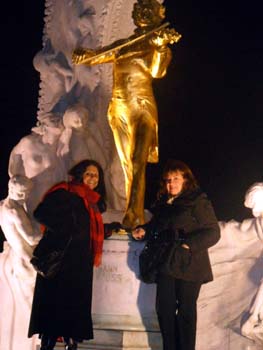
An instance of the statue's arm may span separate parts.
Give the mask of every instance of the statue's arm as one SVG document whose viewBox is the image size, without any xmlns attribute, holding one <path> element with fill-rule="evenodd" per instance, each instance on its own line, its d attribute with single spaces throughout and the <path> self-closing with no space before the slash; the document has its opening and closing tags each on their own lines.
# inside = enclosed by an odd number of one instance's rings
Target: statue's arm
<svg viewBox="0 0 263 350">
<path fill-rule="evenodd" d="M 23 162 L 22 155 L 18 153 L 16 148 L 14 148 L 10 155 L 8 167 L 8 173 L 10 177 L 11 177 L 18 174 L 23 175 L 25 175 L 25 171 Z"/>
<path fill-rule="evenodd" d="M 17 231 L 29 245 L 33 246 L 34 245 L 39 241 L 40 235 L 41 234 L 36 234 L 30 219 L 26 213 L 23 208 L 20 208 L 16 210 L 12 209 L 12 221 Z"/>
<path fill-rule="evenodd" d="M 118 57 L 119 51 L 119 46 L 124 44 L 129 41 L 129 37 L 128 39 L 121 39 L 114 42 L 108 45 L 92 50 L 93 49 L 78 48 L 74 50 L 72 56 L 72 60 L 73 64 L 79 65 L 80 64 L 84 64 L 88 66 L 93 65 L 101 64 L 105 63 L 112 62 Z"/>
<path fill-rule="evenodd" d="M 152 77 L 155 78 L 162 78 L 166 73 L 167 68 L 171 60 L 172 56 L 171 50 L 168 46 L 168 44 L 173 44 L 179 41 L 181 37 L 181 35 L 173 29 L 166 28 L 161 30 L 154 35 L 150 40 L 150 44 L 153 48 L 153 52 L 152 61 L 150 69 Z"/>
<path fill-rule="evenodd" d="M 263 242 L 263 218 L 261 215 L 259 218 L 258 216 L 255 220 L 256 231 L 259 239 Z"/>
<path fill-rule="evenodd" d="M 166 75 L 167 68 L 172 58 L 171 48 L 167 47 L 156 47 L 154 50 L 151 64 L 150 69 L 151 76 L 154 78 L 161 78 Z"/>
</svg>

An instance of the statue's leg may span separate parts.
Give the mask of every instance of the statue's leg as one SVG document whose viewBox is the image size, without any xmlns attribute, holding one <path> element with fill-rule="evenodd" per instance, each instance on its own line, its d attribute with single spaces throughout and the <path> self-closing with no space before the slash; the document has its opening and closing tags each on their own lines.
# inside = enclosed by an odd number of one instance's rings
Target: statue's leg
<svg viewBox="0 0 263 350">
<path fill-rule="evenodd" d="M 134 227 L 139 224 L 144 224 L 144 208 L 145 186 L 145 176 L 146 166 L 148 158 L 149 153 L 149 149 L 152 144 L 155 131 L 155 124 L 151 118 L 148 117 L 150 116 L 146 114 L 141 116 L 141 118 L 136 125 L 135 134 L 135 142 L 133 155 L 132 159 L 133 165 L 133 173 L 131 186 L 131 190 L 127 209 L 123 221 L 124 226 L 130 227 Z"/>
<path fill-rule="evenodd" d="M 108 112 L 108 117 L 110 126 L 112 130 L 116 147 L 123 171 L 124 171 L 125 183 L 125 188 L 127 201 L 130 196 L 131 186 L 133 174 L 133 169 L 132 156 L 134 148 L 134 130 L 133 126 L 130 122 L 131 119 L 130 112 L 126 104 L 121 101 L 117 101 L 113 100 L 110 104 Z"/>
<path fill-rule="evenodd" d="M 255 339 L 255 334 L 258 333 L 262 333 L 262 329 L 260 325 L 262 324 L 263 312 L 263 281 L 262 281 L 257 293 L 255 300 L 252 307 L 250 311 L 250 315 L 246 322 L 245 322 L 241 328 L 241 334 L 245 336 L 252 339 Z"/>
</svg>

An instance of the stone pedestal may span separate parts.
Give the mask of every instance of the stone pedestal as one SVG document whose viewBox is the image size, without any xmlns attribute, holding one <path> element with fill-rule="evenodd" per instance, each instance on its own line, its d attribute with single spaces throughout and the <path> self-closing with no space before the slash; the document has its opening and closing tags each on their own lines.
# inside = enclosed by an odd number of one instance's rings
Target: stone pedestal
<svg viewBox="0 0 263 350">
<path fill-rule="evenodd" d="M 95 270 L 94 277 L 93 312 L 93 319 L 95 332 L 95 336 L 94 340 L 89 342 L 89 348 L 108 349 L 160 349 L 161 347 L 158 324 L 155 312 L 155 297 L 156 289 L 155 285 L 147 285 L 141 282 L 138 278 L 138 256 L 143 247 L 143 244 L 129 239 L 127 235 L 121 236 L 117 235 L 104 242 L 103 262 L 102 266 Z"/>
<path fill-rule="evenodd" d="M 159 350 L 162 348 L 161 340 L 155 310 L 155 300 L 156 288 L 155 284 L 147 285 L 141 282 L 138 278 L 138 256 L 144 245 L 143 243 L 132 240 L 126 235 L 114 235 L 104 242 L 103 257 L 102 265 L 98 268 L 94 268 L 93 297 L 92 303 L 93 308 L 94 340 L 83 343 L 79 345 L 79 349 L 85 349 L 118 350 L 122 349 L 129 350 L 135 350 L 139 349 L 146 350 L 154 349 Z M 63 348 L 62 344 L 58 344 L 57 349 Z"/>
</svg>

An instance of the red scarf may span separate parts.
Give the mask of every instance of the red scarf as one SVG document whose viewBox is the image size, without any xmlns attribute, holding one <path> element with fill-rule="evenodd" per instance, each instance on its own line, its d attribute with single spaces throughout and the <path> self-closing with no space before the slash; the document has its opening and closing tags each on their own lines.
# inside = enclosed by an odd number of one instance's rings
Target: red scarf
<svg viewBox="0 0 263 350">
<path fill-rule="evenodd" d="M 100 194 L 92 190 L 86 185 L 82 183 L 81 184 L 72 182 L 61 182 L 50 189 L 47 193 L 53 192 L 58 189 L 64 189 L 70 192 L 76 193 L 80 197 L 83 199 L 84 203 L 89 215 L 90 219 L 90 233 L 91 249 L 93 253 L 93 263 L 96 267 L 101 264 L 104 236 L 104 227 L 101 214 L 98 208 L 97 203 L 100 198 Z"/>
</svg>

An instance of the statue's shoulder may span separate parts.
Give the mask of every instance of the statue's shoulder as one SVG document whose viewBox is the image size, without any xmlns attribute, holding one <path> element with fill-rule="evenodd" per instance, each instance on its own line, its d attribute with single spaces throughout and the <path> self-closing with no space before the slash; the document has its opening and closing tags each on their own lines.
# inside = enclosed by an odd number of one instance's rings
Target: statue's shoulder
<svg viewBox="0 0 263 350">
<path fill-rule="evenodd" d="M 40 136 L 36 134 L 30 134 L 21 138 L 21 139 L 14 148 L 14 150 L 15 150 L 30 146 L 33 146 L 39 143 Z"/>
<path fill-rule="evenodd" d="M 0 206 L 0 224 L 5 224 L 9 222 L 11 223 L 12 222 L 16 221 L 16 220 L 18 216 L 18 212 L 17 208 L 16 208 L 7 201 L 5 200 L 3 200 Z"/>
</svg>

